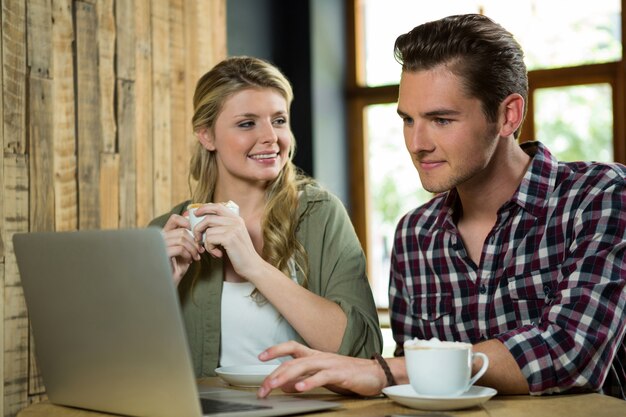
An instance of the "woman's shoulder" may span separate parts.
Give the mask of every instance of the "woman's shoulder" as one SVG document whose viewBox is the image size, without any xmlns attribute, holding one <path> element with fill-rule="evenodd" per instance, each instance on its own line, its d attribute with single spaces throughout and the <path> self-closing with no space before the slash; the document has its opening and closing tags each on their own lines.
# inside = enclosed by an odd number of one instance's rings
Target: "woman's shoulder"
<svg viewBox="0 0 626 417">
<path fill-rule="evenodd" d="M 149 224 L 149 226 L 154 226 L 163 227 L 169 218 L 172 214 L 176 214 L 183 215 L 187 206 L 188 206 L 191 200 L 187 200 L 182 202 L 175 206 L 168 212 L 161 215 L 153 219 Z"/>
<path fill-rule="evenodd" d="M 299 206 L 300 215 L 316 213 L 328 213 L 335 212 L 338 210 L 345 211 L 345 207 L 340 199 L 335 195 L 326 189 L 314 180 L 311 181 L 299 187 Z"/>
<path fill-rule="evenodd" d="M 299 199 L 301 203 L 311 203 L 333 201 L 340 201 L 336 196 L 326 189 L 316 181 L 311 179 L 303 184 L 299 186 Z"/>
</svg>

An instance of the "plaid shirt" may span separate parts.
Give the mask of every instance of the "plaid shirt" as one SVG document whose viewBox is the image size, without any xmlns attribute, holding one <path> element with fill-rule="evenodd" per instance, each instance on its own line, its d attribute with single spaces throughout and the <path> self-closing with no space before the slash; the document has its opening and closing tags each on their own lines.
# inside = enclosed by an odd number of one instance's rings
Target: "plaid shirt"
<svg viewBox="0 0 626 417">
<path fill-rule="evenodd" d="M 403 355 L 402 342 L 412 338 L 463 341 L 473 343 L 496 338 L 509 349 L 528 381 L 531 394 L 584 390 L 597 390 L 626 399 L 626 344 L 624 337 L 626 326 L 626 167 L 618 164 L 581 163 L 559 163 L 542 144 L 535 142 L 521 145 L 534 158 L 515 195 L 499 209 L 496 223 L 484 242 L 481 262 L 478 268 L 467 254 L 454 220 L 457 195 L 455 189 L 439 195 L 426 204 L 406 214 L 398 223 L 391 262 L 389 293 L 392 329 L 397 346 L 396 355 Z"/>
</svg>

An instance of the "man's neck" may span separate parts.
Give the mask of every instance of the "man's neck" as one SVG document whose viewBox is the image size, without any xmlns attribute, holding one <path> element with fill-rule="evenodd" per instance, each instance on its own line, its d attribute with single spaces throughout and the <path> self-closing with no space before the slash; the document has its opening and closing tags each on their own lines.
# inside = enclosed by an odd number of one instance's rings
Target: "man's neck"
<svg viewBox="0 0 626 417">
<path fill-rule="evenodd" d="M 464 221 L 477 222 L 489 221 L 494 222 L 499 208 L 512 197 L 519 186 L 529 166 L 531 159 L 520 147 L 513 138 L 506 140 L 502 140 L 488 166 L 480 176 L 457 187 L 458 194 L 462 207 L 462 213 L 460 217 Z"/>
<path fill-rule="evenodd" d="M 457 187 L 461 208 L 456 223 L 468 255 L 476 266 L 480 267 L 485 239 L 489 234 L 497 220 L 497 213 L 500 207 L 511 198 L 521 182 L 528 167 L 531 159 L 519 146 L 515 140 L 512 138 L 508 140 L 502 140 L 488 167 L 477 177 Z"/>
</svg>

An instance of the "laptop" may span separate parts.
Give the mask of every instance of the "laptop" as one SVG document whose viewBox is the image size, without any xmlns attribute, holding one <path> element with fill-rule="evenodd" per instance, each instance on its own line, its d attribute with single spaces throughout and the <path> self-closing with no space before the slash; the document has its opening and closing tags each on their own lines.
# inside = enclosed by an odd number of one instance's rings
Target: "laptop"
<svg viewBox="0 0 626 417">
<path fill-rule="evenodd" d="M 255 393 L 225 388 L 203 388 L 199 391 L 194 374 L 179 304 L 163 239 L 158 228 L 143 229 L 15 234 L 13 239 L 14 247 L 33 333 L 36 355 L 49 400 L 56 404 L 131 416 L 169 417 L 230 416 L 275 416 L 309 412 L 339 407 L 335 402 L 313 400 L 285 395 L 271 396 L 267 399 L 257 399 Z"/>
</svg>

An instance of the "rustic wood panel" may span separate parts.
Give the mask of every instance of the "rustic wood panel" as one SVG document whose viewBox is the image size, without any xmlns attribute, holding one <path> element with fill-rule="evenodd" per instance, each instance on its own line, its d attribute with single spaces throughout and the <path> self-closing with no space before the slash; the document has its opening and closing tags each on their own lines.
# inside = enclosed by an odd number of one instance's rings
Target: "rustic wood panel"
<svg viewBox="0 0 626 417">
<path fill-rule="evenodd" d="M 3 222 L 4 216 L 3 206 L 4 202 L 2 198 L 0 198 L 0 300 L 3 300 L 3 287 L 2 283 L 4 282 L 4 251 L 3 234 L 4 226 Z M 0 124 L 0 149 L 2 152 L 0 155 L 0 191 L 4 183 L 3 174 L 4 160 L 2 156 L 4 155 L 4 126 Z M 4 84 L 2 74 L 0 71 L 0 115 L 4 115 L 4 102 L 3 98 L 4 94 Z M 0 33 L 0 68 L 3 68 L 3 61 L 2 38 Z M 0 340 L 4 340 L 2 320 L 0 320 Z M 0 375 L 2 375 L 3 362 L 0 358 Z M 0 394 L 0 414 L 3 407 L 3 402 Z M 3 383 L 0 379 L 0 392 L 3 392 Z M 0 1 L 0 7 L 2 6 Z"/>
<path fill-rule="evenodd" d="M 100 84 L 100 113 L 102 141 L 102 146 L 103 152 L 111 153 L 116 152 L 116 133 L 115 110 L 114 102 L 116 85 L 114 63 L 116 45 L 115 44 L 116 31 L 115 18 L 113 12 L 114 0 L 99 0 L 96 2 L 97 22 L 98 69 L 98 76 Z"/>
<path fill-rule="evenodd" d="M 4 304 L 5 290 L 4 292 L 5 272 L 5 258 L 4 235 L 5 226 L 4 225 L 4 199 L 0 197 L 0 299 Z M 2 355 L 0 358 L 0 415 L 4 416 L 4 348 L 4 342 L 2 342 Z M 4 126 L 4 122 L 0 127 L 0 150 L 3 150 L 0 154 L 0 190 L 4 194 Z M 4 80 L 3 71 L 0 74 L 0 117 L 4 117 Z M 2 310 L 2 318 L 0 318 L 0 341 L 5 341 L 4 314 L 4 310 Z M 3 50 L 3 36 L 0 32 L 0 68 L 4 69 L 3 60 L 4 53 Z M 0 1 L 0 6 L 3 11 L 4 4 Z M 1 19 L 4 28 L 3 12 L 0 21 Z"/>
<path fill-rule="evenodd" d="M 47 231 L 54 230 L 54 187 L 53 180 L 54 176 L 53 161 L 53 125 L 54 103 L 52 89 L 51 75 L 53 62 L 52 53 L 49 43 L 52 38 L 51 2 L 43 0 L 30 1 L 27 10 L 27 35 L 29 48 L 27 55 L 28 59 L 27 63 L 30 70 L 29 85 L 29 130 L 30 142 L 29 147 L 30 183 L 32 188 L 29 194 L 30 206 L 30 231 Z"/>
<path fill-rule="evenodd" d="M 118 80 L 117 86 L 118 98 L 118 146 L 120 158 L 119 165 L 119 223 L 121 228 L 129 228 L 137 226 L 136 222 L 137 202 L 137 181 L 136 164 L 137 158 L 136 147 L 137 143 L 135 139 L 136 123 L 135 116 L 136 112 L 135 105 L 135 83 L 130 80 Z"/>
<path fill-rule="evenodd" d="M 4 364 L 4 343 L 3 341 L 2 356 L 0 360 L 0 376 L 2 377 L 0 380 L 0 416 L 5 416 L 5 384 L 4 379 L 6 374 Z M 0 260 L 0 299 L 4 305 L 5 293 L 5 260 L 4 256 Z M 5 321 L 4 317 L 5 313 L 4 307 L 1 311 L 3 316 L 0 322 L 0 340 L 5 341 Z M 0 214 L 0 223 L 3 227 L 0 227 L 0 240 L 2 235 L 4 235 L 4 210 Z M 0 165 L 4 168 L 4 157 L 0 156 L 1 161 Z M 1 201 L 0 205 L 2 205 Z"/>
<path fill-rule="evenodd" d="M 54 231 L 55 220 L 54 213 L 54 192 L 53 145 L 51 139 L 53 135 L 53 114 L 54 104 L 52 94 L 52 80 L 36 77 L 30 77 L 30 94 L 29 101 L 31 113 L 38 116 L 30 119 L 29 133 L 30 139 L 29 155 L 30 189 L 29 195 L 30 205 L 30 231 Z"/>
<path fill-rule="evenodd" d="M 221 0 L 198 0 L 198 12 L 196 16 L 197 21 L 196 28 L 197 28 L 196 39 L 198 43 L 199 58 L 197 67 L 201 74 L 207 71 L 214 65 L 227 55 L 226 42 L 226 31 L 221 28 L 226 28 L 226 3 Z M 211 16 L 211 24 L 206 24 L 206 16 Z"/>
<path fill-rule="evenodd" d="M 80 70 L 77 74 L 77 107 L 76 112 L 77 118 L 78 168 L 78 179 L 79 201 L 78 208 L 80 229 L 96 229 L 100 226 L 99 211 L 99 162 L 102 145 L 102 128 L 99 115 L 100 111 L 99 78 L 97 39 L 97 14 L 94 5 L 80 1 L 75 3 L 76 23 L 76 58 L 77 66 Z"/>
<path fill-rule="evenodd" d="M 120 158 L 119 167 L 119 196 L 120 200 L 119 207 L 119 223 L 121 228 L 128 228 L 136 226 L 137 199 L 136 150 L 136 137 L 135 80 L 136 76 L 135 59 L 135 2 L 131 0 L 117 0 L 115 5 L 116 11 L 116 58 L 117 66 L 116 70 L 117 82 L 116 90 L 117 98 L 117 129 L 118 150 Z"/>
<path fill-rule="evenodd" d="M 3 133 L 4 141 L 3 146 L 4 152 L 19 153 L 24 153 L 26 147 L 25 143 L 26 115 L 25 111 L 26 95 L 26 17 L 25 1 L 17 0 L 2 0 L 2 76 L 3 80 L 2 93 L 4 103 L 2 116 Z"/>
<path fill-rule="evenodd" d="M 101 229 L 117 229 L 119 226 L 119 167 L 120 159 L 118 154 L 102 153 L 100 163 L 100 179 L 99 183 L 100 197 Z"/>
<path fill-rule="evenodd" d="M 6 289 L 7 285 L 13 285 L 15 270 L 9 232 L 15 223 L 7 219 L 17 208 L 12 202 L 10 188 L 16 187 L 16 171 L 11 163 L 5 163 L 5 155 L 17 153 L 19 158 L 26 150 L 26 9 L 23 1 L 15 0 L 3 0 L 1 4 L 2 10 L 1 59 L 2 63 L 1 118 L 0 129 L 2 133 L 0 160 L 0 190 L 2 194 L 0 206 L 0 238 L 2 255 L 0 265 L 1 298 L 3 315 L 0 321 L 0 332 L 2 344 L 2 356 L 0 360 L 0 370 L 2 378 L 0 385 L 0 415 L 10 415 L 24 403 L 27 393 L 19 381 L 24 379 L 24 360 L 28 352 L 20 352 L 22 338 L 13 339 L 13 333 L 23 325 L 19 317 L 22 310 L 19 295 L 14 304 L 7 304 L 15 294 L 14 288 Z"/>
<path fill-rule="evenodd" d="M 169 135 L 171 139 L 171 186 L 172 192 L 170 201 L 184 201 L 190 194 L 187 184 L 187 173 L 191 154 L 188 144 L 189 140 L 187 136 L 188 131 L 185 127 L 189 124 L 191 116 L 186 115 L 185 66 L 185 57 L 187 53 L 185 48 L 184 13 L 184 0 L 171 0 L 170 7 L 170 23 L 171 101 L 171 131 Z"/>
<path fill-rule="evenodd" d="M 185 183 L 193 138 L 190 125 L 192 96 L 197 78 L 226 54 L 225 35 L 225 0 L 0 0 L 2 26 L 0 30 L 0 118 L 0 298 L 1 302 L 0 339 L 3 343 L 0 367 L 0 416 L 13 417 L 26 405 L 46 397 L 38 369 L 11 238 L 16 232 L 145 226 L 155 215 L 170 208 L 189 193 Z"/>
<path fill-rule="evenodd" d="M 77 199 L 77 185 L 76 181 L 77 169 L 76 155 L 74 74 L 72 46 L 74 41 L 73 14 L 72 0 L 55 0 L 53 5 L 52 14 L 53 22 L 52 33 L 53 67 L 52 71 L 54 103 L 53 126 L 54 160 L 54 178 L 55 230 L 62 231 L 75 230 L 78 226 Z"/>
<path fill-rule="evenodd" d="M 171 187 L 172 181 L 171 170 L 172 160 L 171 153 L 172 149 L 171 126 L 171 80 L 170 43 L 169 4 L 158 0 L 152 0 L 152 16 L 151 23 L 152 27 L 153 81 L 153 128 L 152 132 L 154 140 L 154 209 L 157 214 L 164 213 L 172 207 L 172 192 Z"/>
<path fill-rule="evenodd" d="M 3 416 L 13 416 L 22 408 L 28 404 L 27 386 L 29 349 L 28 348 L 28 319 L 13 250 L 12 239 L 14 233 L 29 231 L 29 181 L 28 177 L 29 167 L 27 156 L 22 154 L 4 155 L 5 183 L 3 190 L 3 197 L 5 201 L 5 212 L 3 221 L 5 226 L 5 242 L 6 246 L 3 312 L 5 337 L 4 342 L 4 405 Z"/>
<path fill-rule="evenodd" d="M 151 0 L 135 0 L 135 34 L 136 44 L 135 63 L 136 67 L 135 90 L 135 133 L 136 145 L 137 205 L 137 218 L 136 222 L 138 226 L 146 226 L 155 215 L 154 210 L 153 140 L 152 123 L 152 93 L 153 89 L 152 70 L 151 13 Z"/>
<path fill-rule="evenodd" d="M 184 13 L 185 27 L 185 48 L 187 52 L 185 56 L 185 66 L 187 73 L 185 79 L 185 97 L 192 97 L 196 86 L 197 80 L 209 69 L 199 63 L 204 60 L 199 50 L 198 37 L 199 36 L 198 27 L 201 26 L 198 15 L 199 11 L 198 5 L 198 1 L 189 1 L 185 3 Z M 195 138 L 191 122 L 193 115 L 193 101 L 188 99 L 185 102 L 185 113 L 187 117 L 185 125 L 185 137 L 192 138 L 188 151 L 191 156 L 194 148 Z M 184 175 L 189 183 L 188 171 Z M 192 187 L 196 184 L 188 184 L 187 187 Z"/>
<path fill-rule="evenodd" d="M 128 80 L 135 80 L 135 0 L 115 0 L 115 24 L 116 40 L 115 44 L 116 66 L 116 75 L 117 79 Z"/>
<path fill-rule="evenodd" d="M 48 47 L 52 35 L 51 2 L 46 0 L 29 0 L 27 10 L 27 35 L 28 43 L 31 47 L 27 51 L 28 66 L 30 70 L 31 76 L 43 78 L 50 78 L 52 55 L 52 48 Z"/>
</svg>

